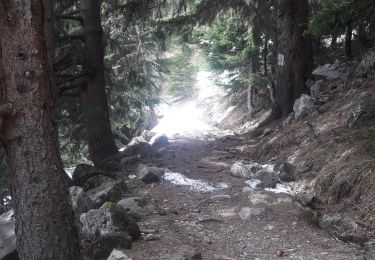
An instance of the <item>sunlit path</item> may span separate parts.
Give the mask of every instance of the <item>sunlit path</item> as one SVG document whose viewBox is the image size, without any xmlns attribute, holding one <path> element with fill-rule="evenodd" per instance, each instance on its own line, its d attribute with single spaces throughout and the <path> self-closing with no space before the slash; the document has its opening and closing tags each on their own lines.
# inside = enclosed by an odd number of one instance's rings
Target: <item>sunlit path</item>
<svg viewBox="0 0 375 260">
<path fill-rule="evenodd" d="M 204 107 L 206 102 L 209 102 L 209 98 L 219 97 L 225 94 L 225 92 L 213 83 L 211 79 L 211 72 L 201 71 L 197 75 L 197 87 L 198 91 L 196 96 L 188 100 L 184 100 L 173 104 L 164 104 L 159 107 L 159 112 L 161 117 L 159 124 L 151 131 L 161 134 L 166 134 L 169 138 L 177 134 L 182 135 L 187 135 L 195 133 L 201 133 L 217 129 L 205 122 L 205 114 Z"/>
</svg>

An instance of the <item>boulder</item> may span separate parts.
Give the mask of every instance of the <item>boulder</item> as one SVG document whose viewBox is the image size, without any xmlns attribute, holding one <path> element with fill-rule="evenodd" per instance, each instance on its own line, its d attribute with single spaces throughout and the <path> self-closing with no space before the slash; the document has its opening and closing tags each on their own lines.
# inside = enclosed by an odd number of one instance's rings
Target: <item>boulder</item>
<svg viewBox="0 0 375 260">
<path fill-rule="evenodd" d="M 129 145 L 123 153 L 128 156 L 134 156 L 139 155 L 144 158 L 146 158 L 150 157 L 154 154 L 154 150 L 152 146 L 147 142 L 141 142 L 131 145 Z"/>
<path fill-rule="evenodd" d="M 142 219 L 146 214 L 146 209 L 143 207 L 145 207 L 147 203 L 145 199 L 138 197 L 132 197 L 128 198 L 125 198 L 121 200 L 116 204 L 121 207 L 131 216 L 135 219 L 138 220 Z"/>
<path fill-rule="evenodd" d="M 137 171 L 137 175 L 138 179 L 141 179 L 144 183 L 149 184 L 153 183 L 158 182 L 160 181 L 165 172 L 165 170 L 161 168 L 155 167 L 151 167 L 141 164 L 140 164 Z"/>
<path fill-rule="evenodd" d="M 253 178 L 255 174 L 261 167 L 260 165 L 256 163 L 244 164 L 240 162 L 235 162 L 231 167 L 230 172 L 231 170 L 231 175 L 237 177 L 249 179 Z"/>
<path fill-rule="evenodd" d="M 85 254 L 95 260 L 97 259 L 100 260 L 109 258 L 114 249 L 120 249 L 122 250 L 131 249 L 132 243 L 132 239 L 129 234 L 122 232 L 111 232 L 113 233 L 108 233 L 101 236 L 95 241 L 85 250 Z M 129 259 L 127 258 L 113 258 L 116 259 Z"/>
<path fill-rule="evenodd" d="M 356 124 L 363 114 L 364 111 L 367 106 L 374 104 L 375 100 L 375 92 L 372 93 L 367 95 L 362 98 L 357 102 L 350 107 L 349 107 L 345 113 L 346 122 L 348 127 L 351 128 Z"/>
<path fill-rule="evenodd" d="M 108 256 L 107 260 L 133 260 L 127 256 L 123 251 L 116 249 L 114 249 L 111 253 L 109 257 Z"/>
<path fill-rule="evenodd" d="M 295 118 L 298 119 L 302 118 L 302 117 L 307 115 L 313 112 L 314 108 L 314 102 L 313 98 L 307 95 L 303 94 L 302 93 L 301 97 L 296 100 L 293 107 L 293 110 L 295 114 Z"/>
<path fill-rule="evenodd" d="M 167 136 L 164 134 L 160 134 L 162 135 L 156 135 L 150 140 L 150 144 L 155 148 L 161 148 L 169 144 L 169 140 Z"/>
<path fill-rule="evenodd" d="M 103 236 L 107 234 L 116 234 L 121 233 L 129 235 L 131 238 L 131 240 L 136 240 L 140 239 L 141 235 L 140 229 L 137 224 L 131 216 L 122 208 L 111 202 L 106 202 L 101 208 L 92 210 L 88 212 L 81 215 L 80 220 L 82 227 L 81 232 L 83 237 L 87 240 L 92 242 L 96 241 Z"/>
<path fill-rule="evenodd" d="M 345 80 L 347 77 L 346 69 L 345 64 L 341 64 L 337 61 L 333 64 L 326 64 L 322 66 L 317 67 L 312 73 L 315 77 L 319 79 L 336 80 Z"/>
<path fill-rule="evenodd" d="M 83 187 L 85 191 L 89 190 L 94 189 L 106 183 L 113 182 L 115 181 L 115 179 L 111 177 L 103 175 L 98 175 L 96 176 L 91 177 L 84 183 Z"/>
<path fill-rule="evenodd" d="M 256 179 L 261 181 L 259 182 L 261 183 L 257 184 L 256 188 L 275 188 L 276 185 L 279 181 L 279 179 L 276 173 L 275 172 L 264 169 L 262 169 L 257 172 L 256 173 L 254 177 Z"/>
<path fill-rule="evenodd" d="M 136 155 L 136 156 L 125 157 L 121 159 L 120 163 L 123 165 L 135 164 L 139 162 L 141 160 L 141 156 L 140 155 Z"/>
<path fill-rule="evenodd" d="M 368 50 L 368 52 L 364 54 L 361 61 L 356 69 L 355 74 L 357 77 L 361 77 L 365 78 L 370 77 L 370 76 L 375 74 L 375 48 L 371 48 L 373 49 Z"/>
<path fill-rule="evenodd" d="M 16 256 L 16 245 L 15 224 L 15 219 L 13 210 L 10 210 L 0 216 L 0 259 L 17 259 L 15 258 L 11 258 L 11 256 Z"/>
<path fill-rule="evenodd" d="M 99 207 L 105 202 L 115 202 L 119 201 L 128 190 L 128 188 L 125 182 L 125 181 L 120 180 L 118 181 L 105 183 L 98 187 L 94 189 L 87 191 L 87 197 L 97 206 L 95 207 Z"/>
<path fill-rule="evenodd" d="M 277 166 L 277 174 L 281 182 L 291 182 L 295 181 L 296 178 L 295 173 L 295 167 L 292 165 L 288 163 L 283 163 Z"/>
<path fill-rule="evenodd" d="M 74 186 L 73 186 L 69 188 L 71 202 L 73 209 L 74 212 L 76 216 L 80 216 L 81 214 L 86 212 L 94 208 L 95 208 L 95 203 L 90 200 L 84 191 L 82 187 Z"/>
<path fill-rule="evenodd" d="M 93 166 L 88 164 L 78 164 L 75 169 L 72 176 L 73 185 L 78 186 L 83 186 L 86 181 L 90 178 L 97 175 L 103 174 L 102 171 L 101 171 L 97 169 Z"/>
<path fill-rule="evenodd" d="M 320 94 L 321 86 L 323 82 L 323 80 L 319 80 L 315 82 L 310 88 L 311 97 L 315 99 L 315 100 L 319 100 L 320 98 Z"/>
<path fill-rule="evenodd" d="M 358 229 L 358 225 L 350 216 L 343 214 L 338 213 L 334 213 L 332 214 L 325 214 L 320 218 L 319 223 L 320 227 L 324 229 L 336 231 L 342 233 L 350 231 L 355 231 Z"/>
</svg>

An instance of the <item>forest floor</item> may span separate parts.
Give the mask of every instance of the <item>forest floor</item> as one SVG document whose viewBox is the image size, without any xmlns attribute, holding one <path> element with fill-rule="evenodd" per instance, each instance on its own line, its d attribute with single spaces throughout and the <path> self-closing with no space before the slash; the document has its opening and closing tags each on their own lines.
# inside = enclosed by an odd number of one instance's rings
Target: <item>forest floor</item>
<svg viewBox="0 0 375 260">
<path fill-rule="evenodd" d="M 152 162 L 159 167 L 167 168 L 172 172 L 180 173 L 193 180 L 202 180 L 219 189 L 209 192 L 203 192 L 193 186 L 176 185 L 164 179 L 161 183 L 151 185 L 141 184 L 132 186 L 132 194 L 141 197 L 148 197 L 157 206 L 158 210 L 148 212 L 145 218 L 138 223 L 143 233 L 143 239 L 134 243 L 132 249 L 125 253 L 134 260 L 168 260 L 191 259 L 224 260 L 277 259 L 282 249 L 284 259 L 375 259 L 375 253 L 361 249 L 358 245 L 340 241 L 318 226 L 313 220 L 313 213 L 299 205 L 292 196 L 284 193 L 276 193 L 259 189 L 246 188 L 245 180 L 231 176 L 230 167 L 235 162 L 248 159 L 248 153 L 244 154 L 239 147 L 246 145 L 250 153 L 258 149 L 258 140 L 237 134 L 219 136 L 213 134 L 180 136 L 173 139 L 158 159 Z"/>
</svg>

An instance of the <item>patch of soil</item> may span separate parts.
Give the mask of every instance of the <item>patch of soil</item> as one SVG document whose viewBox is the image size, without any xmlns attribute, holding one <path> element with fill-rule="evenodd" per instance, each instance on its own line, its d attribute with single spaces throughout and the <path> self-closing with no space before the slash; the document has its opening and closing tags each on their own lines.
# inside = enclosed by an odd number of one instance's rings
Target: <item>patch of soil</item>
<svg viewBox="0 0 375 260">
<path fill-rule="evenodd" d="M 272 193 L 260 189 L 243 191 L 245 179 L 233 177 L 229 174 L 230 167 L 234 162 L 243 160 L 250 161 L 255 158 L 249 155 L 260 154 L 264 152 L 261 147 L 263 142 L 258 139 L 249 139 L 245 136 L 232 135 L 217 139 L 213 136 L 208 135 L 201 138 L 189 137 L 181 137 L 174 140 L 168 145 L 159 159 L 150 162 L 169 169 L 174 172 L 181 173 L 190 178 L 203 180 L 215 184 L 222 182 L 226 183 L 230 188 L 209 193 L 203 193 L 192 190 L 185 186 L 176 186 L 164 180 L 160 184 L 135 186 L 132 192 L 138 196 L 150 197 L 161 209 L 150 214 L 139 224 L 144 233 L 144 239 L 133 244 L 133 249 L 125 253 L 135 260 L 214 259 L 236 259 L 240 260 L 257 259 L 274 259 L 278 258 L 277 254 L 283 254 L 285 259 L 375 259 L 375 254 L 363 250 L 358 246 L 340 241 L 316 226 L 313 212 L 303 208 L 289 195 Z M 257 156 L 260 158 L 276 156 L 275 148 L 271 148 L 270 155 Z M 155 239 L 148 239 L 147 233 L 151 230 L 154 235 Z M 276 135 L 266 137 L 268 142 Z"/>
</svg>

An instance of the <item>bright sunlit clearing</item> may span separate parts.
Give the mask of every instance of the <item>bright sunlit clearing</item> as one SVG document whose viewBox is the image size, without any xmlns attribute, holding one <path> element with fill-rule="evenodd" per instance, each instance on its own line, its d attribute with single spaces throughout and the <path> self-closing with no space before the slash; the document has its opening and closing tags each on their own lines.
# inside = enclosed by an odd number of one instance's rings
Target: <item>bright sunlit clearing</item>
<svg viewBox="0 0 375 260">
<path fill-rule="evenodd" d="M 200 71 L 197 76 L 197 85 L 199 93 L 196 98 L 170 105 L 164 104 L 159 107 L 159 112 L 162 117 L 159 123 L 152 131 L 161 134 L 166 134 L 169 138 L 176 134 L 190 134 L 207 131 L 214 128 L 204 122 L 204 111 L 199 104 L 204 100 L 219 94 L 220 90 L 213 84 L 210 78 L 211 74 L 210 72 Z"/>
</svg>

